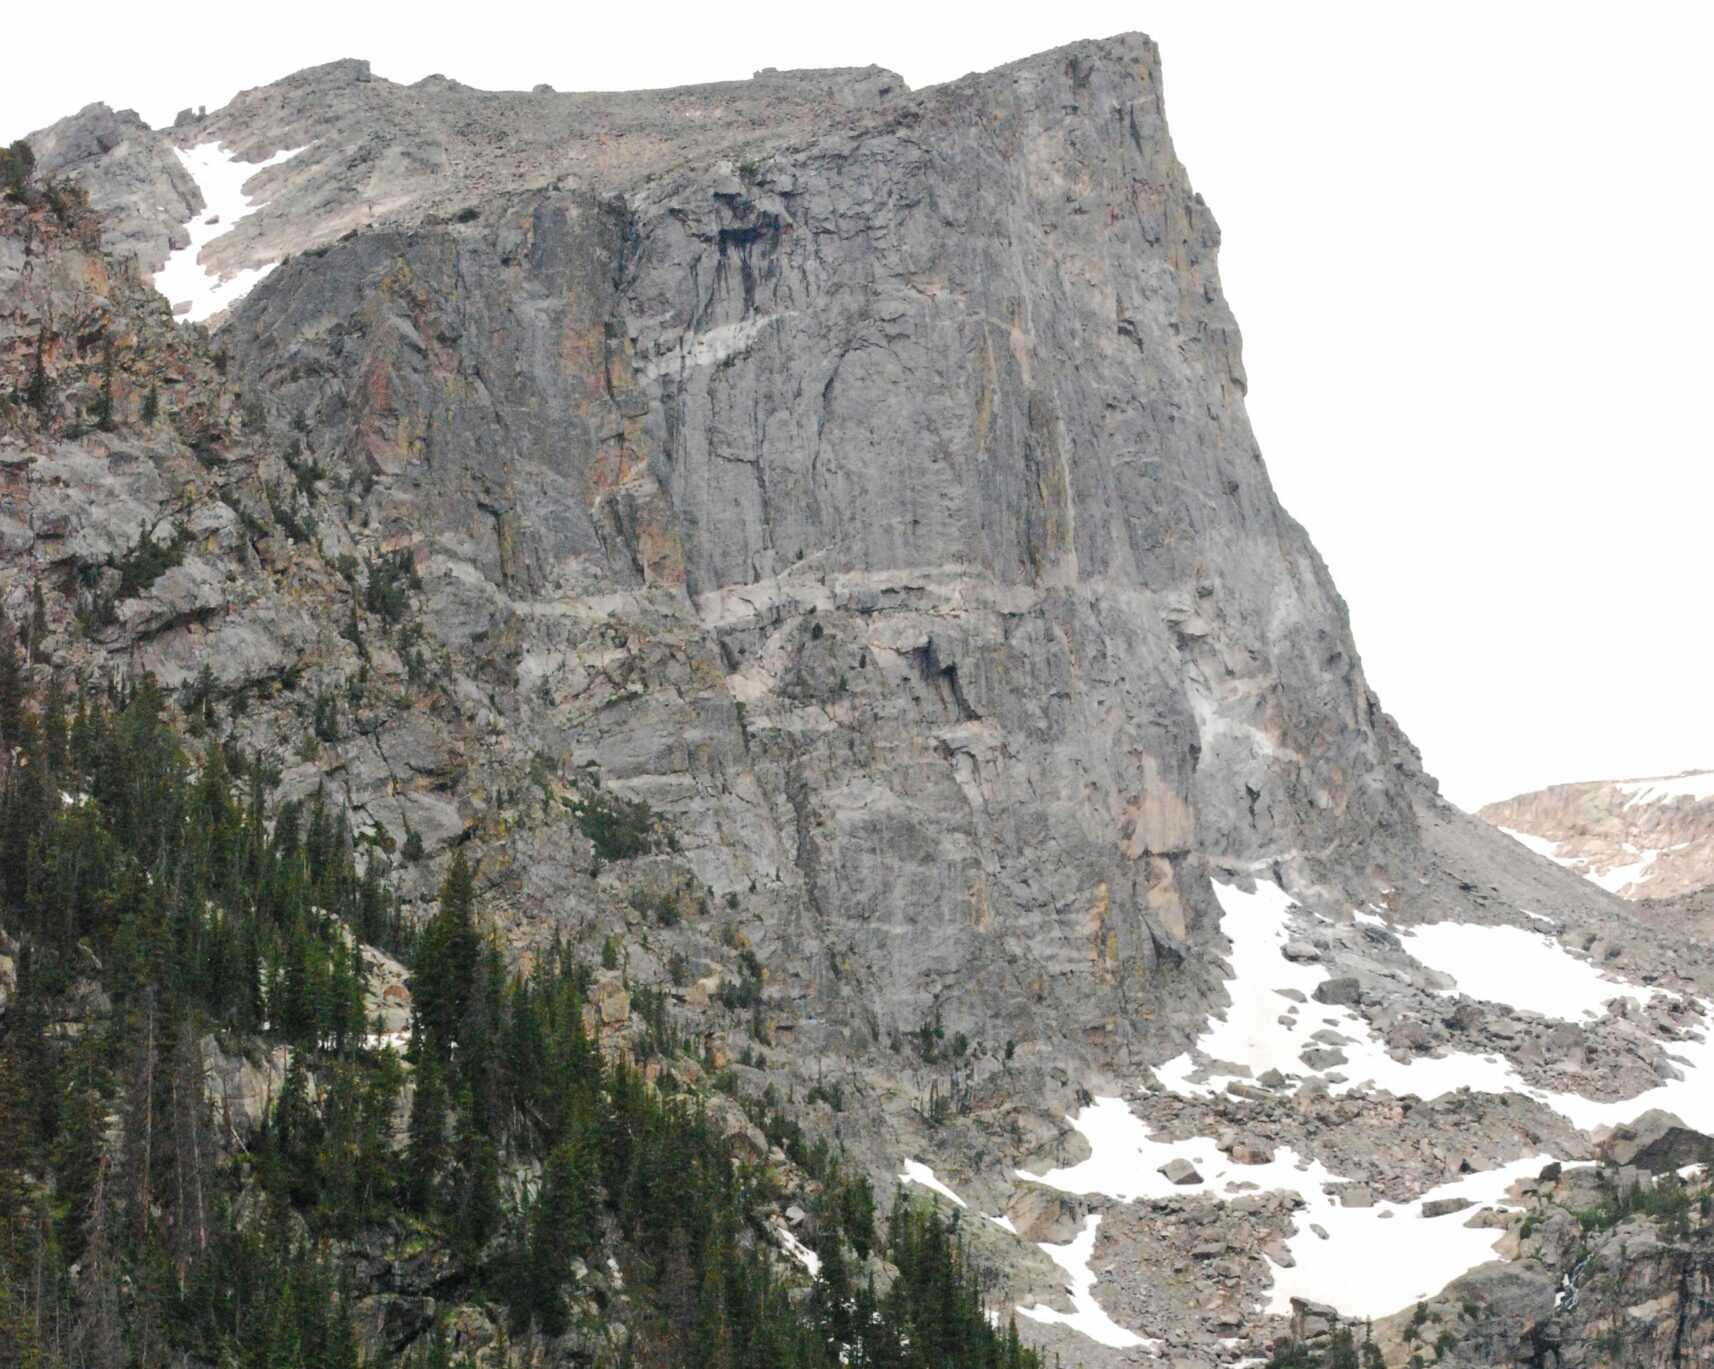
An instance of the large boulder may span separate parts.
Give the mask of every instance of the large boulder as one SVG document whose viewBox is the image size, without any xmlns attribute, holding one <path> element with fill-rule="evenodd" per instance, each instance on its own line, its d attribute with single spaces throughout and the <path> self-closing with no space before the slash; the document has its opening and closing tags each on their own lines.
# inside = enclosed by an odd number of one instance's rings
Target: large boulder
<svg viewBox="0 0 1714 1369">
<path fill-rule="evenodd" d="M 1650 1109 L 1632 1122 L 1620 1127 L 1608 1138 L 1603 1147 L 1603 1156 L 1619 1167 L 1632 1167 L 1654 1173 L 1664 1173 L 1688 1165 L 1714 1161 L 1714 1139 L 1688 1126 L 1678 1116 L 1660 1109 Z"/>
</svg>

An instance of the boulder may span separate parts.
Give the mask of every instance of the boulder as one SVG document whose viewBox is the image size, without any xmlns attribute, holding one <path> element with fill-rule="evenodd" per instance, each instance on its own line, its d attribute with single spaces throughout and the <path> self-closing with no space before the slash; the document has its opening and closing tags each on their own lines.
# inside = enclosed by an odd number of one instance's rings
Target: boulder
<svg viewBox="0 0 1714 1369">
<path fill-rule="evenodd" d="M 1361 990 L 1358 978 L 1351 976 L 1340 976 L 1325 981 L 1316 987 L 1313 996 L 1316 1001 L 1327 1005 L 1354 1006 L 1361 1001 Z"/>
<path fill-rule="evenodd" d="M 1558 1282 L 1556 1275 L 1533 1261 L 1504 1262 L 1496 1261 L 1479 1266 L 1449 1285 L 1441 1296 L 1446 1302 L 1456 1305 L 1472 1303 L 1486 1307 L 1493 1316 L 1512 1326 L 1529 1327 L 1544 1322 L 1554 1311 Z"/>
<path fill-rule="evenodd" d="M 1651 1109 L 1632 1122 L 1617 1129 L 1603 1146 L 1604 1156 L 1615 1165 L 1634 1168 L 1652 1173 L 1664 1173 L 1689 1165 L 1714 1160 L 1714 1139 L 1689 1127 L 1674 1114 L 1658 1109 Z"/>
</svg>

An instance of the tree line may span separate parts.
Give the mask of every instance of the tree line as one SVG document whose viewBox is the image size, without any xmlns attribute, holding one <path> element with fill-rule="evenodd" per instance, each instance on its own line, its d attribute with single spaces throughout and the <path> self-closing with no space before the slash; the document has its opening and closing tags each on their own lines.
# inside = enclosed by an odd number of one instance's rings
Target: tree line
<svg viewBox="0 0 1714 1369">
<path fill-rule="evenodd" d="M 1013 1327 L 991 1324 L 957 1221 L 900 1200 L 882 1226 L 866 1179 L 848 1174 L 824 1142 L 811 1142 L 774 1097 L 752 1106 L 810 1175 L 818 1277 L 783 1258 L 769 1222 L 785 1196 L 779 1171 L 738 1151 L 696 1097 L 603 1054 L 584 1025 L 590 970 L 557 944 L 523 974 L 509 969 L 477 906 L 473 869 L 455 854 L 434 912 L 419 929 L 405 925 L 381 869 L 335 804 L 279 796 L 279 766 L 224 743 L 187 744 L 165 695 L 151 682 L 69 689 L 25 667 L 13 628 L 0 620 L 0 922 L 15 981 L 0 1018 L 0 1359 L 24 1366 L 355 1366 L 394 1358 L 362 1347 L 356 1300 L 381 1288 L 357 1274 L 356 1245 L 429 1255 L 440 1302 L 499 1308 L 503 1343 L 521 1347 L 622 1319 L 629 1333 L 598 1351 L 608 1365 L 1038 1369 Z M 213 1045 L 231 1054 L 283 1053 L 288 1063 L 264 1124 L 238 1145 L 211 1112 L 205 1079 Z M 413 1022 L 402 1057 L 366 1023 L 364 942 L 392 947 L 412 969 Z M 402 1363 L 449 1364 L 442 1327 L 427 1325 L 397 1357 Z M 620 1280 L 588 1278 L 611 1259 Z"/>
</svg>

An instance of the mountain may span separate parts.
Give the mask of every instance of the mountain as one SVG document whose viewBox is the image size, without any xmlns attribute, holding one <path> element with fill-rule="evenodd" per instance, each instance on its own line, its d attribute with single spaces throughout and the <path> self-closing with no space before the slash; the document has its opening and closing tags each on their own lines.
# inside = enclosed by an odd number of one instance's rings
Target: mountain
<svg viewBox="0 0 1714 1369">
<path fill-rule="evenodd" d="M 1714 886 L 1714 772 L 1689 771 L 1670 777 L 1557 785 L 1484 806 L 1478 814 L 1531 848 L 1629 899 L 1668 899 Z"/>
<path fill-rule="evenodd" d="M 1278 506 L 1245 415 L 1239 333 L 1218 288 L 1218 227 L 1172 152 L 1154 44 L 1137 34 L 1074 46 L 919 93 L 882 70 L 763 72 L 747 83 L 612 95 L 477 92 L 439 77 L 401 88 L 348 61 L 303 72 L 161 131 L 96 105 L 31 138 L 37 178 L 7 205 L 0 251 L 0 573 L 37 682 L 153 678 L 186 728 L 275 761 L 274 801 L 339 811 L 357 871 L 396 898 L 417 998 L 440 962 L 420 948 L 464 865 L 483 932 L 519 972 L 568 963 L 593 1044 L 752 1149 L 783 1194 L 720 1250 L 776 1249 L 787 1281 L 865 1261 L 881 1287 L 921 1265 L 909 1240 L 872 1253 L 834 1218 L 829 1153 L 890 1209 L 940 1194 L 992 1313 L 1068 1363 L 1221 1362 L 1338 1348 L 1335 1322 L 1368 1322 L 1388 1363 L 1597 1363 L 1615 1306 L 1644 1364 L 1692 1363 L 1714 1335 L 1699 1289 L 1711 1256 L 1685 1154 L 1704 1144 L 1711 953 L 1446 803 L 1366 683 L 1343 603 L 1303 530 Z M 425 1284 L 403 1228 L 330 1235 L 393 1350 L 425 1356 L 439 1315 L 453 1347 L 499 1363 L 503 1241 L 462 1245 Z M 698 1298 L 635 1271 L 659 1259 L 606 1173 L 617 1283 L 596 1257 L 555 1272 L 580 1307 L 620 1308 L 573 1336 L 529 1320 L 537 1363 L 671 1354 Z M 271 1017 L 221 1049 L 294 1052 L 318 1086 L 375 1045 L 282 1039 Z M 525 1210 L 545 1163 L 532 1119 L 495 1133 L 502 1188 Z M 628 1084 L 601 1096 L 602 1118 L 637 1118 Z M 483 1107 L 449 1103 L 466 1135 Z"/>
</svg>

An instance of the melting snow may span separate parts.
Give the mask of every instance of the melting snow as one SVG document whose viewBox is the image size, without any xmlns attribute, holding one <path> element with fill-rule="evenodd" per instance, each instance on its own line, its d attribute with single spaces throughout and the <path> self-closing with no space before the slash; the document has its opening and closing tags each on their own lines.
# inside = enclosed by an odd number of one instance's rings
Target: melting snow
<svg viewBox="0 0 1714 1369">
<path fill-rule="evenodd" d="M 1514 841 L 1521 841 L 1538 855 L 1542 855 L 1555 864 L 1576 872 L 1593 884 L 1598 884 L 1610 894 L 1620 894 L 1635 884 L 1641 884 L 1652 875 L 1649 869 L 1662 852 L 1640 852 L 1627 841 L 1624 848 L 1638 859 L 1627 865 L 1615 865 L 1607 870 L 1593 870 L 1586 855 L 1557 855 L 1562 843 L 1511 828 L 1499 828 Z M 1645 802 L 1655 802 L 1662 794 L 1654 798 L 1634 798 L 1624 807 Z M 1620 785 L 1621 790 L 1636 790 L 1643 785 Z M 1529 913 L 1529 917 L 1542 917 L 1537 913 Z M 1680 846 L 1671 846 L 1670 850 L 1680 850 Z"/>
<path fill-rule="evenodd" d="M 1093 1292 L 1096 1278 L 1089 1266 L 1101 1217 L 1090 1213 L 1080 1234 L 1068 1244 L 1054 1245 L 1044 1243 L 1039 1246 L 1067 1275 L 1073 1312 L 1067 1313 L 1038 1305 L 1018 1308 L 1020 1314 L 1037 1322 L 1063 1324 L 1110 1348 L 1157 1347 L 1159 1342 L 1148 1340 L 1115 1323 L 1096 1302 Z"/>
<path fill-rule="evenodd" d="M 1234 1005 L 1199 1037 L 1194 1049 L 1213 1063 L 1200 1068 L 1190 1052 L 1156 1068 L 1156 1076 L 1168 1090 L 1187 1096 L 1220 1093 L 1228 1082 L 1273 1068 L 1300 1076 L 1312 1073 L 1296 1056 L 1322 1024 L 1346 1039 L 1339 1047 L 1349 1061 L 1326 1079 L 1330 1092 L 1339 1093 L 1366 1082 L 1398 1096 L 1436 1097 L 1464 1086 L 1478 1092 L 1521 1094 L 1542 1101 L 1583 1131 L 1630 1121 L 1649 1108 L 1666 1108 L 1700 1131 L 1714 1130 L 1714 1006 L 1698 1000 L 1703 1016 L 1686 1020 L 1700 1035 L 1662 1043 L 1680 1076 L 1631 1098 L 1606 1102 L 1530 1086 L 1506 1059 L 1462 1053 L 1393 1060 L 1362 1016 L 1346 1008 L 1296 1002 L 1280 989 L 1296 990 L 1308 999 L 1328 974 L 1319 964 L 1287 961 L 1280 952 L 1290 935 L 1292 900 L 1273 884 L 1260 884 L 1253 895 L 1217 883 L 1215 889 L 1223 910 L 1222 929 L 1233 943 L 1232 976 L 1227 986 Z M 1618 998 L 1652 999 L 1662 991 L 1606 979 L 1551 940 L 1520 929 L 1444 923 L 1419 925 L 1403 943 L 1414 957 L 1454 975 L 1465 993 L 1478 997 L 1477 989 L 1500 995 L 1489 1000 L 1524 1008 L 1537 998 L 1539 986 L 1526 981 L 1544 975 L 1549 1004 L 1557 1011 Z M 1492 957 L 1532 941 L 1524 960 L 1508 962 L 1506 981 L 1497 984 L 1475 948 Z M 1490 938 L 1496 931 L 1509 934 L 1501 953 Z M 1433 958 L 1444 949 L 1449 957 L 1437 964 Z"/>
<path fill-rule="evenodd" d="M 1559 843 L 1555 841 L 1516 829 L 1502 827 L 1498 829 L 1533 852 L 1563 864 L 1574 863 L 1556 855 Z"/>
<path fill-rule="evenodd" d="M 968 1206 L 964 1200 L 940 1181 L 928 1166 L 917 1160 L 913 1159 L 905 1161 L 904 1170 L 898 1176 L 901 1181 L 918 1184 L 944 1196 L 960 1208 Z"/>
<path fill-rule="evenodd" d="M 782 1225 L 774 1224 L 773 1229 L 776 1236 L 785 1250 L 802 1263 L 812 1277 L 818 1276 L 821 1263 L 818 1255 Z"/>
<path fill-rule="evenodd" d="M 259 163 L 241 163 L 214 141 L 187 150 L 174 148 L 177 156 L 200 190 L 206 211 L 188 224 L 189 246 L 171 251 L 163 269 L 154 275 L 154 287 L 172 303 L 175 311 L 190 322 L 199 322 L 217 314 L 244 296 L 279 263 L 243 269 L 222 279 L 204 268 L 199 260 L 202 249 L 235 226 L 237 222 L 264 206 L 251 201 L 243 190 L 248 181 L 261 170 L 283 162 L 304 151 L 304 147 L 282 151 Z"/>
<path fill-rule="evenodd" d="M 1434 1188 L 1407 1205 L 1379 1201 L 1370 1207 L 1344 1207 L 1337 1202 L 1337 1187 L 1332 1194 L 1314 1184 L 1298 1189 L 1307 1206 L 1293 1215 L 1297 1230 L 1287 1243 L 1296 1264 L 1290 1268 L 1275 1266 L 1268 1311 L 1289 1316 L 1292 1296 L 1328 1303 L 1349 1318 L 1383 1317 L 1436 1293 L 1455 1278 L 1496 1257 L 1494 1247 L 1503 1230 L 1465 1225 L 1475 1211 L 1460 1211 L 1432 1218 L 1422 1216 L 1422 1203 L 1462 1197 L 1474 1205 L 1503 1206 L 1505 1192 L 1520 1179 L 1534 1176 L 1551 1158 L 1544 1154 L 1520 1159 L 1494 1170 L 1471 1174 Z M 1324 1239 L 1311 1228 L 1313 1224 L 1328 1233 Z"/>
<path fill-rule="evenodd" d="M 1650 877 L 1649 868 L 1660 853 L 1657 849 L 1640 853 L 1636 847 L 1626 844 L 1625 850 L 1640 857 L 1637 861 L 1600 872 L 1592 869 L 1588 858 L 1580 855 L 1564 856 L 1557 854 L 1561 843 L 1514 829 L 1500 827 L 1499 830 L 1533 851 L 1578 874 L 1610 892 L 1620 893 L 1630 886 L 1641 883 Z M 1628 792 L 1645 786 L 1637 784 L 1619 786 Z M 1625 805 L 1629 807 L 1636 803 L 1655 800 L 1634 798 Z"/>
<path fill-rule="evenodd" d="M 1120 1098 L 1100 1098 L 1068 1120 L 1090 1141 L 1091 1157 L 1077 1165 L 1037 1175 L 1019 1171 L 1019 1178 L 1078 1194 L 1103 1194 L 1124 1202 L 1208 1192 L 1224 1202 L 1242 1192 L 1277 1191 L 1296 1193 L 1306 1205 L 1294 1215 L 1296 1231 L 1287 1243 L 1296 1264 L 1290 1268 L 1276 1266 L 1267 1311 L 1287 1315 L 1293 1295 L 1327 1303 L 1349 1318 L 1383 1317 L 1435 1292 L 1476 1265 L 1492 1259 L 1500 1230 L 1464 1226 L 1472 1212 L 1423 1218 L 1421 1202 L 1462 1197 L 1476 1204 L 1496 1205 L 1516 1180 L 1536 1174 L 1551 1157 L 1540 1154 L 1436 1187 L 1406 1205 L 1380 1201 L 1369 1207 L 1344 1207 L 1337 1200 L 1348 1180 L 1282 1146 L 1267 1164 L 1242 1165 L 1219 1151 L 1213 1137 L 1198 1137 L 1176 1142 L 1158 1141 Z M 1203 1178 L 1200 1185 L 1174 1185 L 1158 1169 L 1173 1158 L 1189 1159 Z M 1074 1246 L 1044 1249 L 1070 1273 L 1072 1267 L 1053 1251 L 1077 1251 Z"/>
<path fill-rule="evenodd" d="M 1591 963 L 1577 958 L 1550 936 L 1507 925 L 1496 926 L 1443 922 L 1412 927 L 1403 943 L 1408 954 L 1424 965 L 1452 976 L 1461 992 L 1470 997 L 1572 1022 L 1601 1016 L 1609 999 L 1628 997 L 1647 1001 L 1657 992 L 1606 979 Z"/>
<path fill-rule="evenodd" d="M 1500 1228 L 1466 1225 L 1479 1209 L 1513 1207 L 1506 1196 L 1517 1181 L 1535 1174 L 1553 1157 L 1537 1154 L 1443 1184 L 1404 1204 L 1381 1201 L 1367 1207 L 1345 1207 L 1338 1198 L 1350 1180 L 1282 1146 L 1267 1164 L 1239 1165 L 1210 1136 L 1160 1141 L 1120 1098 L 1102 1097 L 1069 1119 L 1091 1145 L 1088 1159 L 1038 1174 L 1018 1170 L 1018 1178 L 1071 1193 L 1100 1194 L 1121 1202 L 1207 1194 L 1222 1202 L 1258 1189 L 1295 1193 L 1302 1201 L 1288 1245 L 1295 1264 L 1274 1267 L 1266 1311 L 1284 1315 L 1294 1296 L 1330 1304 L 1348 1318 L 1383 1317 L 1434 1293 L 1473 1267 L 1494 1259 Z M 1211 1021 L 1191 1051 L 1155 1069 L 1160 1084 L 1181 1096 L 1212 1096 L 1229 1082 L 1272 1069 L 1297 1078 L 1315 1073 L 1299 1057 L 1323 1029 L 1335 1032 L 1348 1062 L 1322 1077 L 1334 1093 L 1368 1082 L 1397 1096 L 1435 1097 L 1458 1088 L 1531 1096 L 1584 1131 L 1625 1123 L 1651 1108 L 1668 1109 L 1697 1130 L 1714 1131 L 1714 1006 L 1698 1002 L 1703 1017 L 1685 1019 L 1697 1034 L 1663 1043 L 1678 1076 L 1627 1100 L 1600 1101 L 1530 1086 L 1504 1058 L 1463 1054 L 1394 1060 L 1360 1015 L 1345 1007 L 1314 1003 L 1314 990 L 1330 976 L 1321 963 L 1284 957 L 1296 904 L 1275 885 L 1260 883 L 1253 894 L 1216 884 L 1224 933 L 1231 942 L 1228 1010 Z M 1409 929 L 1402 943 L 1419 962 L 1453 976 L 1462 993 L 1576 1022 L 1598 1016 L 1614 998 L 1651 999 L 1662 991 L 1609 980 L 1546 934 L 1505 926 L 1439 923 Z M 1100 1217 L 1092 1213 L 1078 1237 L 1067 1245 L 1041 1247 L 1070 1278 L 1071 1314 L 1037 1306 L 1017 1310 L 1036 1321 L 1062 1323 L 1109 1347 L 1156 1346 L 1113 1322 L 1096 1302 L 1090 1262 Z M 908 1161 L 901 1176 L 961 1202 L 920 1162 Z M 1196 1184 L 1174 1185 L 1159 1171 L 1173 1159 L 1189 1160 L 1200 1176 Z M 1425 1218 L 1422 1203 L 1455 1197 L 1470 1201 L 1471 1210 Z M 1385 924 L 1372 912 L 1358 911 L 1359 924 Z"/>
<path fill-rule="evenodd" d="M 1585 869 L 1581 871 L 1587 879 L 1610 892 L 1620 893 L 1630 886 L 1644 882 L 1651 877 L 1649 869 L 1660 853 L 1657 849 L 1638 853 L 1636 848 L 1627 844 L 1626 849 L 1640 858 L 1636 861 L 1625 865 L 1611 867 L 1603 873 Z"/>
<path fill-rule="evenodd" d="M 1342 1038 L 1338 1047 L 1347 1060 L 1327 1082 L 1335 1094 L 1366 1083 L 1400 1095 L 1415 1094 L 1428 1099 L 1464 1086 L 1487 1092 L 1521 1091 L 1522 1083 L 1510 1065 L 1493 1056 L 1418 1057 L 1405 1062 L 1392 1058 L 1361 1015 L 1349 1008 L 1313 1002 L 1314 990 L 1330 977 L 1321 964 L 1286 960 L 1282 953 L 1291 931 L 1287 914 L 1294 902 L 1276 885 L 1259 883 L 1253 895 L 1218 883 L 1215 890 L 1223 911 L 1222 930 L 1232 943 L 1228 989 L 1233 1005 L 1196 1042 L 1193 1050 L 1155 1068 L 1156 1076 L 1167 1089 L 1183 1095 L 1214 1095 L 1234 1079 L 1250 1079 L 1271 1069 L 1300 1077 L 1314 1072 L 1299 1058 L 1304 1050 L 1328 1044 L 1316 1034 L 1330 1030 Z M 1199 1066 L 1196 1053 L 1212 1064 Z"/>
</svg>

